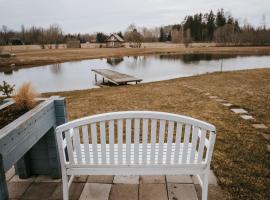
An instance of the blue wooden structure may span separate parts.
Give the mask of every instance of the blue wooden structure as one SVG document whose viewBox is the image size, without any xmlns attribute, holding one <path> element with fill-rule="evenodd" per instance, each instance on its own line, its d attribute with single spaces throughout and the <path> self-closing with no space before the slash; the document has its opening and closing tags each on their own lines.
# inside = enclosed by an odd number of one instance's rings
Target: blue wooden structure
<svg viewBox="0 0 270 200">
<path fill-rule="evenodd" d="M 46 99 L 36 107 L 6 126 L 0 130 L 0 199 L 4 200 L 8 199 L 8 194 L 5 176 L 5 172 L 9 170 L 15 164 L 16 173 L 21 178 L 27 178 L 32 175 L 49 175 L 53 178 L 61 178 L 61 173 L 59 159 L 57 150 L 55 134 L 55 127 L 64 123 L 67 121 L 67 113 L 65 103 L 65 99 L 54 95 L 53 97 Z"/>
</svg>

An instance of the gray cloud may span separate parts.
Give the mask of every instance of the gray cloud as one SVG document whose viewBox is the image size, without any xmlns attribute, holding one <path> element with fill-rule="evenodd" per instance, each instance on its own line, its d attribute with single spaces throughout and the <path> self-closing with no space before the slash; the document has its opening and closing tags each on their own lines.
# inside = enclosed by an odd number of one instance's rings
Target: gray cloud
<svg viewBox="0 0 270 200">
<path fill-rule="evenodd" d="M 217 1 L 209 0 L 191 0 L 187 1 L 181 0 L 138 0 L 134 1 L 120 0 L 113 0 L 109 1 L 103 0 L 94 1 L 90 0 L 0 0 L 0 25 L 6 25 L 10 28 L 15 29 L 19 29 L 22 24 L 29 26 L 33 25 L 46 27 L 54 23 L 59 24 L 65 32 L 69 32 L 73 33 L 80 32 L 92 32 L 99 31 L 112 32 L 125 29 L 130 23 L 134 23 L 139 26 L 145 26 L 150 27 L 178 23 L 182 21 L 185 16 L 200 12 L 209 12 L 211 9 L 215 11 L 220 8 L 223 8 L 241 21 L 242 23 L 245 18 L 253 25 L 260 25 L 262 21 L 262 15 L 265 14 L 266 20 L 270 21 L 270 0 L 239 0 L 235 1 L 229 0 L 221 0 Z M 270 25 L 269 21 L 266 25 Z"/>
</svg>

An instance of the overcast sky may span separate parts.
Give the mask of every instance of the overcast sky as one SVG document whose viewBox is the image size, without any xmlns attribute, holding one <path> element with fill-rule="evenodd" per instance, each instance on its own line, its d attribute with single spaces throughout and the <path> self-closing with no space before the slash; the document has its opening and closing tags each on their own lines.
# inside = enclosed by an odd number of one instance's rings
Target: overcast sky
<svg viewBox="0 0 270 200">
<path fill-rule="evenodd" d="M 10 28 L 18 30 L 23 23 L 27 28 L 32 25 L 46 27 L 52 24 L 59 24 L 65 32 L 76 33 L 78 32 L 89 33 L 100 31 L 109 32 L 124 31 L 129 24 L 133 23 L 139 26 L 151 27 L 179 23 L 183 20 L 186 15 L 191 15 L 200 12 L 209 12 L 212 8 L 213 12 L 220 8 L 223 8 L 228 11 L 242 23 L 245 18 L 252 24 L 257 26 L 262 24 L 262 17 L 265 13 L 268 28 L 270 25 L 270 0 L 131 0 L 79 0 L 0 0 L 0 26 L 6 25 Z"/>
</svg>

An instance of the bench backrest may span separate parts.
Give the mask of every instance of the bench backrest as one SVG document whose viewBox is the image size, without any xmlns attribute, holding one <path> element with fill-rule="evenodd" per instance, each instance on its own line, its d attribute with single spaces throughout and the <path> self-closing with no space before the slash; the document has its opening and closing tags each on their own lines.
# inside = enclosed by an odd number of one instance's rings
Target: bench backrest
<svg viewBox="0 0 270 200">
<path fill-rule="evenodd" d="M 136 164 L 142 165 L 161 164 L 210 164 L 214 144 L 216 135 L 216 130 L 214 126 L 205 122 L 188 117 L 169 113 L 144 111 L 129 111 L 125 112 L 118 112 L 101 114 L 75 120 L 57 127 L 57 139 L 59 147 L 61 161 L 67 165 L 92 165 L 125 164 L 129 165 Z"/>
</svg>

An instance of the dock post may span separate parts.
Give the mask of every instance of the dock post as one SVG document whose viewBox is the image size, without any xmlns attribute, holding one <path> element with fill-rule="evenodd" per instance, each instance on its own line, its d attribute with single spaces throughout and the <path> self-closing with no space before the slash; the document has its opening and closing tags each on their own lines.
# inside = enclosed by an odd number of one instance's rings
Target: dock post
<svg viewBox="0 0 270 200">
<path fill-rule="evenodd" d="M 95 72 L 95 81 L 97 84 L 97 74 Z"/>
<path fill-rule="evenodd" d="M 104 81 L 105 81 L 103 76 L 103 83 L 104 85 Z"/>
</svg>

